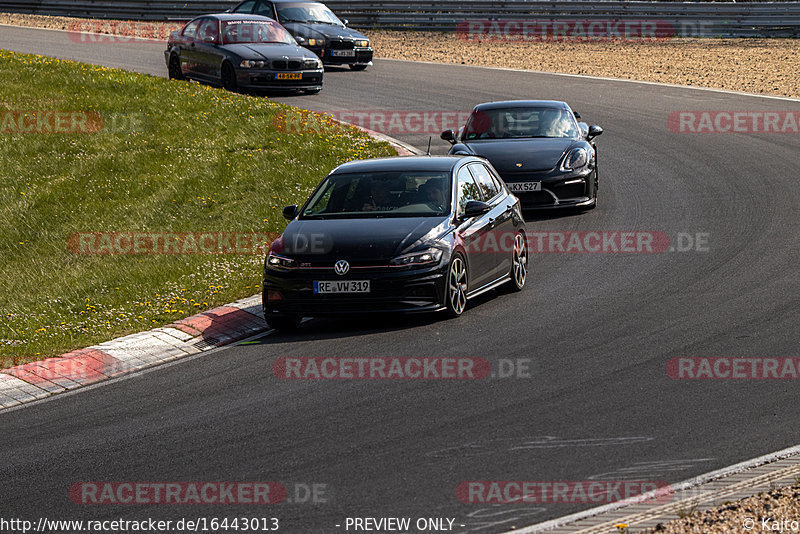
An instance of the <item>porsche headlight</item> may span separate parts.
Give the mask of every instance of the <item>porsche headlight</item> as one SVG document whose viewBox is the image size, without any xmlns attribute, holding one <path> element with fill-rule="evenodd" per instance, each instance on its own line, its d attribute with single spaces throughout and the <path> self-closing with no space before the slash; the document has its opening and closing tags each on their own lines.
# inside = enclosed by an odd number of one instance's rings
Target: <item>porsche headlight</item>
<svg viewBox="0 0 800 534">
<path fill-rule="evenodd" d="M 361 39 L 363 40 L 356 40 L 355 42 L 356 46 L 361 47 L 368 47 L 369 45 L 369 40 L 365 39 Z"/>
<path fill-rule="evenodd" d="M 309 38 L 307 42 L 309 46 L 314 46 L 314 47 L 318 46 L 321 47 L 325 45 L 325 40 L 320 38 L 314 39 L 316 38 Z"/>
<path fill-rule="evenodd" d="M 399 256 L 393 259 L 390 263 L 393 266 L 401 267 L 408 266 L 429 266 L 438 264 L 442 256 L 442 250 L 433 248 Z"/>
<path fill-rule="evenodd" d="M 580 147 L 571 150 L 567 155 L 561 167 L 561 170 L 568 171 L 579 169 L 586 166 L 589 161 L 589 157 L 587 149 Z"/>
</svg>

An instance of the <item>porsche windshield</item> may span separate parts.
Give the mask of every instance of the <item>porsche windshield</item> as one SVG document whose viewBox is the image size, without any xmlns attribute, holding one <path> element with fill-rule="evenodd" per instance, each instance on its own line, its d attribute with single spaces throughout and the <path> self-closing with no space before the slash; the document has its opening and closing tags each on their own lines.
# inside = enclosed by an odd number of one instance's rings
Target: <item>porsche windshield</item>
<svg viewBox="0 0 800 534">
<path fill-rule="evenodd" d="M 301 214 L 301 218 L 362 218 L 443 216 L 449 213 L 451 184 L 449 171 L 392 171 L 383 172 L 340 174 L 330 175 L 316 191 Z"/>
<path fill-rule="evenodd" d="M 260 43 L 274 43 L 295 44 L 296 42 L 292 36 L 281 26 L 277 22 L 265 21 L 240 20 L 242 21 L 223 21 L 222 28 L 223 44 Z"/>
<path fill-rule="evenodd" d="M 322 23 L 340 26 L 344 26 L 340 20 L 325 5 L 317 3 L 297 3 L 295 4 L 278 4 L 277 10 L 278 16 L 280 22 Z"/>
<path fill-rule="evenodd" d="M 470 140 L 508 138 L 576 138 L 579 134 L 579 127 L 572 113 L 566 109 L 547 107 L 516 107 L 479 110 L 472 113 L 465 127 L 462 140 Z"/>
</svg>

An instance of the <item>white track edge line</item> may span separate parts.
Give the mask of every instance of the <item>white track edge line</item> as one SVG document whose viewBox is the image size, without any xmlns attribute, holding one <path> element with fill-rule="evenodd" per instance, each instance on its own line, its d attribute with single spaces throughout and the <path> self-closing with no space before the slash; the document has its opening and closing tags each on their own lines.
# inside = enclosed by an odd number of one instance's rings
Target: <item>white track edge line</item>
<svg viewBox="0 0 800 534">
<path fill-rule="evenodd" d="M 735 464 L 671 485 L 673 492 L 682 491 L 712 481 L 732 475 L 782 459 L 800 454 L 800 445 L 796 445 L 781 450 Z M 618 502 L 604 505 L 518 529 L 506 532 L 503 534 L 528 534 L 541 532 L 564 526 L 577 521 L 620 509 L 630 506 L 640 502 Z M 643 499 L 656 492 L 649 492 L 642 495 Z"/>
</svg>

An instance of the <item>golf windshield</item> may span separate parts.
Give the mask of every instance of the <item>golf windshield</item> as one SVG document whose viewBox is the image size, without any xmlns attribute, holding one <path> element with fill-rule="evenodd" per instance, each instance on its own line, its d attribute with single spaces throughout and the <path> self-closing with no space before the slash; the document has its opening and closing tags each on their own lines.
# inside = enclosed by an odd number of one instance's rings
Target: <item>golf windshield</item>
<svg viewBox="0 0 800 534">
<path fill-rule="evenodd" d="M 449 213 L 451 192 L 451 180 L 449 171 L 390 171 L 386 172 L 358 173 L 329 175 L 316 191 L 301 214 L 301 218 L 358 218 L 443 216 Z"/>
<path fill-rule="evenodd" d="M 574 138 L 579 136 L 579 127 L 572 113 L 568 109 L 548 107 L 515 107 L 480 110 L 473 112 L 467 122 L 462 135 L 463 140 L 495 139 L 502 138 Z"/>
<path fill-rule="evenodd" d="M 232 44 L 251 43 L 273 43 L 296 44 L 295 40 L 279 23 L 267 21 L 240 20 L 242 21 L 222 21 L 222 28 L 223 44 L 228 45 Z"/>
</svg>

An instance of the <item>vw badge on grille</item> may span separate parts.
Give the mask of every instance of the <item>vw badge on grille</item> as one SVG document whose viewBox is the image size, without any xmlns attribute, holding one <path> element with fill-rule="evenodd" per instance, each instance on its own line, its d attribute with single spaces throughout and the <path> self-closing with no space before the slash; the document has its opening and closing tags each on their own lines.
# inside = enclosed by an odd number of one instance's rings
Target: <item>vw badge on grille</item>
<svg viewBox="0 0 800 534">
<path fill-rule="evenodd" d="M 345 260 L 338 260 L 335 264 L 334 269 L 337 275 L 344 275 L 349 271 L 350 267 L 349 263 Z"/>
</svg>

